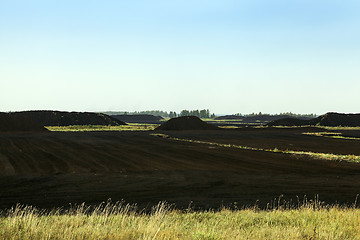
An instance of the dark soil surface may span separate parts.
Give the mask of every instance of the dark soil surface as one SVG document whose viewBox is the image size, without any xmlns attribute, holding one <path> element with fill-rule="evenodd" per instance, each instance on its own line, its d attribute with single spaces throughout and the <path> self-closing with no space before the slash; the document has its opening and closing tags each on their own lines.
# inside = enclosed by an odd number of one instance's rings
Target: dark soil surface
<svg viewBox="0 0 360 240">
<path fill-rule="evenodd" d="M 198 140 L 221 143 L 228 144 L 232 144 L 257 148 L 272 149 L 276 148 L 280 150 L 291 150 L 324 153 L 343 154 L 347 155 L 349 154 L 360 155 L 360 141 L 356 140 L 328 138 L 301 134 L 307 132 L 336 132 L 341 133 L 345 136 L 354 137 L 359 136 L 360 130 L 334 130 L 332 131 L 320 128 L 314 127 L 284 128 L 249 128 L 251 127 L 231 130 L 200 132 L 202 131 L 173 131 L 165 133 L 171 136 L 181 138 Z"/>
<path fill-rule="evenodd" d="M 226 116 L 220 116 L 213 119 L 215 120 L 242 120 L 246 117 L 234 115 L 224 115 Z"/>
<path fill-rule="evenodd" d="M 167 121 L 155 129 L 155 130 L 160 131 L 170 131 L 175 130 L 173 131 L 192 130 L 215 130 L 219 129 L 217 126 L 207 123 L 203 121 L 199 118 L 194 116 L 185 116 L 181 117 L 173 118 Z"/>
<path fill-rule="evenodd" d="M 353 203 L 356 195 L 360 193 L 360 164 L 341 162 L 314 160 L 307 157 L 295 157 L 285 154 L 220 147 L 179 141 L 150 135 L 153 132 L 48 132 L 44 133 L 0 133 L 0 208 L 9 208 L 17 203 L 30 204 L 40 207 L 50 208 L 85 202 L 89 204 L 98 204 L 110 198 L 114 201 L 124 200 L 131 203 L 136 203 L 141 207 L 151 206 L 165 200 L 171 203 L 175 203 L 178 208 L 187 208 L 190 202 L 197 209 L 216 208 L 236 202 L 240 205 L 252 205 L 256 202 L 261 207 L 283 194 L 285 199 L 297 202 L 297 195 L 301 200 L 305 194 L 309 200 L 318 194 L 320 200 L 330 203 Z M 212 142 L 231 143 L 248 146 L 311 151 L 360 155 L 360 140 L 335 139 L 304 135 L 300 133 L 323 130 L 314 128 L 284 129 L 277 128 L 261 129 L 248 128 L 240 130 L 192 131 L 169 131 L 163 132 L 172 137 L 199 139 Z"/>
<path fill-rule="evenodd" d="M 267 124 L 267 126 L 303 126 L 310 125 L 310 124 L 309 120 L 305 120 L 294 118 L 283 118 L 285 119 L 281 119 L 273 121 Z"/>
<path fill-rule="evenodd" d="M 155 116 L 147 114 L 141 114 L 137 115 L 111 115 L 111 117 L 115 118 L 121 121 L 129 123 L 144 123 L 155 124 L 159 124 L 160 122 L 160 120 L 164 119 L 160 116 Z"/>
<path fill-rule="evenodd" d="M 43 126 L 59 126 L 82 125 L 110 125 L 114 126 L 121 125 L 126 125 L 126 123 L 107 115 L 101 113 L 79 112 L 72 112 L 50 111 L 25 111 L 21 112 L 15 112 L 10 114 L 18 117 L 24 117 Z"/>
<path fill-rule="evenodd" d="M 42 132 L 47 131 L 42 125 L 32 121 L 31 120 L 21 116 L 16 116 L 6 113 L 1 113 L 0 111 L 0 132 L 29 132 Z"/>
</svg>

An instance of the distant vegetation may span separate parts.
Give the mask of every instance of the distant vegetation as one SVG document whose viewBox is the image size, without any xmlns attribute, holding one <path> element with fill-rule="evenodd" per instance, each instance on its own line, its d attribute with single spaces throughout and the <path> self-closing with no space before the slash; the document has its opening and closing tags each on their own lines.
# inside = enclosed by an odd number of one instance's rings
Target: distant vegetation
<svg viewBox="0 0 360 240">
<path fill-rule="evenodd" d="M 215 116 L 215 114 L 211 114 L 209 110 L 210 109 L 204 109 L 202 110 L 190 110 L 192 111 L 186 110 L 182 110 L 179 115 L 180 116 L 195 116 L 201 118 L 214 118 Z"/>
<path fill-rule="evenodd" d="M 210 109 L 204 109 L 200 110 L 182 110 L 179 114 L 174 111 L 169 111 L 171 112 L 157 110 L 143 111 L 139 111 L 129 112 L 125 111 L 117 112 L 103 112 L 104 114 L 113 115 L 142 115 L 147 114 L 156 116 L 160 116 L 166 118 L 171 118 L 183 116 L 195 116 L 201 118 L 215 118 L 215 114 L 214 113 L 210 113 Z"/>
<path fill-rule="evenodd" d="M 195 110 L 190 110 L 184 109 L 178 113 L 175 111 L 164 111 L 158 110 L 136 111 L 132 112 L 122 111 L 115 111 L 101 112 L 108 115 L 145 115 L 145 114 L 164 117 L 165 118 L 171 118 L 183 116 L 195 116 L 201 118 L 210 118 L 214 119 L 216 117 L 215 113 L 211 113 L 209 109 Z M 244 114 L 238 113 L 231 115 L 227 116 L 240 117 L 261 117 L 259 118 L 266 117 L 283 116 L 290 117 L 308 119 L 317 117 L 317 115 L 312 113 L 310 114 L 298 114 L 290 112 L 286 112 L 277 114 L 271 114 L 259 112 L 260 113 L 256 113 Z"/>
<path fill-rule="evenodd" d="M 109 116 L 116 115 L 149 115 L 165 117 L 169 117 L 169 113 L 167 111 L 155 110 L 149 110 L 145 111 L 136 111 L 132 112 L 126 111 L 113 111 L 101 112 L 104 114 L 111 115 Z"/>
<path fill-rule="evenodd" d="M 260 113 L 254 113 L 254 112 L 250 114 L 245 114 L 237 113 L 233 115 L 246 117 L 261 116 L 287 116 L 297 118 L 316 118 L 317 116 L 317 115 L 312 113 L 310 114 L 298 114 L 290 112 L 285 112 L 277 114 L 271 114 L 259 112 Z"/>
<path fill-rule="evenodd" d="M 360 239 L 360 210 L 353 207 L 326 206 L 317 201 L 300 203 L 296 208 L 287 208 L 279 198 L 268 210 L 259 210 L 255 207 L 238 210 L 228 210 L 195 212 L 191 210 L 185 211 L 172 210 L 168 205 L 160 203 L 149 214 L 136 212 L 132 206 L 119 204 L 115 205 L 101 205 L 93 210 L 83 205 L 63 213 L 59 210 L 55 210 L 49 213 L 39 211 L 31 207 L 16 207 L 2 214 L 0 218 L 0 239 L 136 239 L 340 239 Z"/>
</svg>

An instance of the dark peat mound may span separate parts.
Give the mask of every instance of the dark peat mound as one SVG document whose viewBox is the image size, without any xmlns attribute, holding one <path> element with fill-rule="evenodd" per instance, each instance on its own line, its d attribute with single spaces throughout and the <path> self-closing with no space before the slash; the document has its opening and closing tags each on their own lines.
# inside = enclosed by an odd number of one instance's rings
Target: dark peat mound
<svg viewBox="0 0 360 240">
<path fill-rule="evenodd" d="M 11 114 L 7 113 L 0 113 L 0 132 L 43 132 L 47 131 L 42 125 L 32 121 L 31 120 L 24 117 L 19 116 L 15 116 Z"/>
<path fill-rule="evenodd" d="M 335 113 L 331 112 L 326 114 L 325 114 L 315 119 L 314 120 L 315 125 L 326 126 L 330 126 L 334 127 L 338 126 L 351 127 L 359 127 L 360 125 L 360 114 L 349 114 Z"/>
<path fill-rule="evenodd" d="M 24 111 L 18 112 L 11 113 L 11 115 L 20 117 L 24 117 L 44 126 L 59 126 L 82 125 L 109 125 L 114 126 L 121 125 L 125 125 L 127 124 L 117 119 L 107 115 L 101 113 L 81 112 L 75 112 L 53 111 Z"/>
<path fill-rule="evenodd" d="M 199 118 L 195 116 L 184 116 L 182 117 L 172 118 L 155 129 L 156 130 L 162 130 L 169 131 L 176 130 L 174 131 L 189 130 L 216 130 L 220 129 L 217 126 L 207 123 L 203 121 Z"/>
<path fill-rule="evenodd" d="M 271 122 L 266 125 L 269 126 L 308 126 L 325 126 L 336 127 L 340 126 L 347 127 L 359 127 L 360 125 L 360 114 L 348 114 L 336 113 L 330 112 L 313 119 L 307 120 L 303 120 L 291 118 L 287 118 L 274 121 Z"/>
</svg>

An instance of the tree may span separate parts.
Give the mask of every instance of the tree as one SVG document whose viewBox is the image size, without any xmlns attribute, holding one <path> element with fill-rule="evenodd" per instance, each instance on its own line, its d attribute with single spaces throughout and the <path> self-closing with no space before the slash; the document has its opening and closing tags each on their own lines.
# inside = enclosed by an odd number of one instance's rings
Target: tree
<svg viewBox="0 0 360 240">
<path fill-rule="evenodd" d="M 209 118 L 207 110 L 204 109 L 200 111 L 200 118 Z"/>
<path fill-rule="evenodd" d="M 180 112 L 180 116 L 190 116 L 190 112 L 187 110 L 183 110 Z"/>
<path fill-rule="evenodd" d="M 176 117 L 176 113 L 175 113 L 171 111 L 170 110 L 169 117 L 169 118 L 173 118 Z"/>
</svg>

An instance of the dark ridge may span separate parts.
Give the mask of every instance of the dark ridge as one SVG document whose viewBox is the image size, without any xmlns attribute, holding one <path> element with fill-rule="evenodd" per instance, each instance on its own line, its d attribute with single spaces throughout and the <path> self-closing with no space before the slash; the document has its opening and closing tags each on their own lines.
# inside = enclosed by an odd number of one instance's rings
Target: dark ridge
<svg viewBox="0 0 360 240">
<path fill-rule="evenodd" d="M 160 119 L 161 120 L 164 118 L 160 116 L 156 116 L 148 114 L 139 114 L 137 115 L 111 115 L 112 117 L 124 122 L 135 123 L 160 123 Z"/>
<path fill-rule="evenodd" d="M 303 126 L 312 125 L 309 122 L 309 120 L 306 120 L 294 118 L 284 118 L 282 119 L 276 120 L 271 122 L 266 125 L 269 126 Z"/>
<path fill-rule="evenodd" d="M 184 116 L 182 117 L 172 118 L 155 129 L 156 130 L 170 130 L 168 131 L 175 130 L 179 131 L 184 130 L 215 130 L 220 129 L 216 126 L 211 124 L 209 124 L 203 121 L 199 118 L 194 116 Z"/>
<path fill-rule="evenodd" d="M 5 113 L 0 113 L 0 132 L 37 132 L 48 131 L 41 124 L 31 121 L 31 120 L 21 116 L 15 116 L 11 114 Z"/>
<path fill-rule="evenodd" d="M 247 116 L 243 116 L 231 115 L 221 116 L 214 119 L 217 120 L 241 120 L 246 123 L 247 122 L 266 122 L 275 121 L 280 119 L 289 118 L 294 118 L 296 119 L 309 120 L 313 118 L 305 117 L 296 117 L 288 115 L 277 115 L 261 114 L 263 115 Z"/>
<path fill-rule="evenodd" d="M 21 112 L 9 113 L 14 116 L 24 117 L 44 126 L 59 126 L 82 125 L 109 125 L 114 126 L 121 125 L 125 125 L 127 124 L 117 119 L 107 115 L 101 113 L 79 112 L 73 112 L 51 111 L 25 111 Z"/>
<path fill-rule="evenodd" d="M 234 115 L 224 115 L 226 116 L 220 116 L 213 119 L 215 120 L 242 120 L 246 117 Z"/>
<path fill-rule="evenodd" d="M 289 118 L 273 121 L 267 124 L 267 126 L 307 126 L 305 125 L 314 126 L 328 126 L 335 127 L 339 126 L 348 127 L 359 127 L 360 125 L 360 114 L 348 114 L 334 113 L 330 112 L 332 113 L 327 113 L 316 118 L 308 120 L 303 120 L 299 121 L 299 119 Z"/>
<path fill-rule="evenodd" d="M 253 121 L 268 122 L 273 121 L 285 118 L 294 118 L 296 119 L 309 120 L 313 118 L 305 117 L 295 117 L 288 115 L 271 115 L 263 114 L 265 115 L 250 116 L 245 118 L 244 121 L 247 122 L 255 122 Z"/>
</svg>

